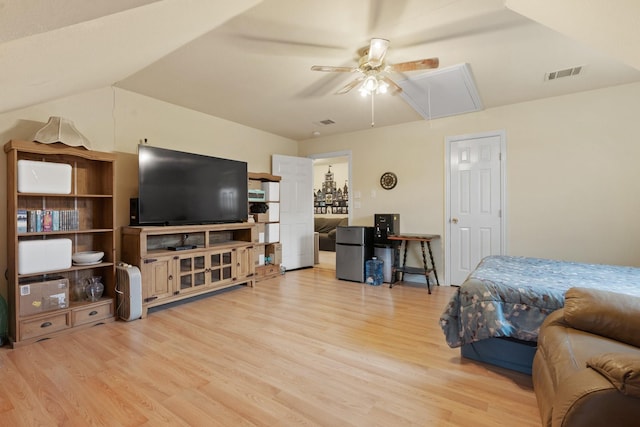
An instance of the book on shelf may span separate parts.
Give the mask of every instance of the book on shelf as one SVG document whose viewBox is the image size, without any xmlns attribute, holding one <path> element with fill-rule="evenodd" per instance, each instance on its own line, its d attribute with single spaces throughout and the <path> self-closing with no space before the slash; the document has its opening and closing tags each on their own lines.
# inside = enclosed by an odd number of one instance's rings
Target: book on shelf
<svg viewBox="0 0 640 427">
<path fill-rule="evenodd" d="M 52 231 L 60 231 L 60 211 L 56 210 L 52 210 Z"/>
<path fill-rule="evenodd" d="M 52 222 L 53 220 L 52 215 L 52 211 L 50 210 L 44 210 L 42 214 L 42 231 L 45 232 L 49 232 L 53 231 L 53 226 Z"/>
<path fill-rule="evenodd" d="M 42 210 L 36 210 L 35 213 L 35 231 L 38 232 L 42 232 L 43 230 L 43 224 L 42 220 L 43 216 L 42 214 Z"/>
<path fill-rule="evenodd" d="M 18 209 L 17 212 L 17 231 L 18 233 L 22 233 L 27 232 L 28 228 L 27 227 L 27 218 L 28 214 L 26 209 Z"/>
<path fill-rule="evenodd" d="M 60 231 L 79 230 L 79 212 L 76 210 L 48 210 L 18 210 L 18 232 L 45 232 Z M 22 224 L 20 220 L 21 211 L 25 218 Z M 23 230 L 19 227 L 23 224 Z"/>
</svg>

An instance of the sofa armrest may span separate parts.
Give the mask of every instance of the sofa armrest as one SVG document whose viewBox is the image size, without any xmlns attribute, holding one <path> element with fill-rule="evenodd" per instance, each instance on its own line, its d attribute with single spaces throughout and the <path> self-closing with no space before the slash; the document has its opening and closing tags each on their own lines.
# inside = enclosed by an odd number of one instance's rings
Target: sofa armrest
<svg viewBox="0 0 640 427">
<path fill-rule="evenodd" d="M 607 353 L 592 357 L 587 362 L 587 366 L 595 370 L 606 378 L 623 394 L 635 397 L 640 398 L 640 357 L 631 354 L 619 353 Z"/>
<path fill-rule="evenodd" d="M 640 306 L 640 297 L 631 296 L 607 291 L 583 288 L 571 288 L 565 294 L 564 317 L 567 324 L 574 328 L 617 340 L 634 346 L 640 347 Z"/>
</svg>

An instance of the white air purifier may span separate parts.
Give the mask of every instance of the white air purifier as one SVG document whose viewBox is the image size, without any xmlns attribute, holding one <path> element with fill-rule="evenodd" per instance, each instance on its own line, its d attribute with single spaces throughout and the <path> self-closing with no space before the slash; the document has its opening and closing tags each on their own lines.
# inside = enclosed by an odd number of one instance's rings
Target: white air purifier
<svg viewBox="0 0 640 427">
<path fill-rule="evenodd" d="M 118 296 L 117 300 L 117 314 L 120 319 L 127 321 L 135 320 L 141 318 L 142 312 L 141 272 L 137 267 L 121 263 L 116 267 L 116 291 Z"/>
</svg>

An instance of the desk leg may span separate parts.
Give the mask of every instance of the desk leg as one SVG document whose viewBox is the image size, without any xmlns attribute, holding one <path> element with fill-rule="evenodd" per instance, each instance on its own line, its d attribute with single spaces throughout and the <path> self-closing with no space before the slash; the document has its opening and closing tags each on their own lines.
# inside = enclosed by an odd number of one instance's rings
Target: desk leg
<svg viewBox="0 0 640 427">
<path fill-rule="evenodd" d="M 389 287 L 392 288 L 394 283 L 398 280 L 399 255 L 399 252 L 401 248 L 397 243 L 393 242 L 392 244 L 393 252 L 393 257 L 392 274 L 390 283 Z"/>
<path fill-rule="evenodd" d="M 439 280 L 438 278 L 436 269 L 431 248 L 430 241 L 427 241 L 427 245 L 433 271 L 437 286 L 440 286 Z"/>
<path fill-rule="evenodd" d="M 402 267 L 401 274 L 401 281 L 404 281 L 405 271 L 407 257 L 407 253 L 409 244 L 409 242 L 410 241 L 406 240 L 404 242 L 404 250 Z"/>
<path fill-rule="evenodd" d="M 424 272 L 426 280 L 427 287 L 428 289 L 428 293 L 431 294 L 430 284 L 429 275 L 429 270 L 427 262 L 425 250 L 424 243 L 423 241 L 420 241 L 422 257 L 423 261 Z"/>
</svg>

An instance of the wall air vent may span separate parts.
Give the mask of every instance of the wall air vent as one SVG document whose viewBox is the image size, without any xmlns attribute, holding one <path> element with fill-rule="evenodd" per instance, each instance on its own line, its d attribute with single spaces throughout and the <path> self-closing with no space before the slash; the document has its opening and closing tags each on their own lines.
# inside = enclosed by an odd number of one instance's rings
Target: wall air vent
<svg viewBox="0 0 640 427">
<path fill-rule="evenodd" d="M 575 76 L 579 74 L 582 70 L 583 66 L 579 66 L 556 71 L 550 72 L 545 74 L 545 80 L 550 81 L 548 80 L 553 80 L 565 77 Z"/>
</svg>

